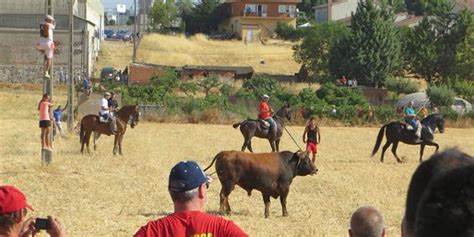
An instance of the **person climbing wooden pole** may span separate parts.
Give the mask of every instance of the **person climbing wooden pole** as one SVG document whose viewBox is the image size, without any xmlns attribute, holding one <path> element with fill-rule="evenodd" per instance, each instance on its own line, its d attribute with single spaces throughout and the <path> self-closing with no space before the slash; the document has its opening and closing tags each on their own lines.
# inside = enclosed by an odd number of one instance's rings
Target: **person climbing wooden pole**
<svg viewBox="0 0 474 237">
<path fill-rule="evenodd" d="M 37 44 L 37 49 L 41 51 L 44 55 L 44 61 L 43 84 L 43 95 L 48 95 L 49 99 L 47 100 L 51 100 L 53 96 L 53 60 L 54 50 L 53 31 L 56 25 L 54 18 L 54 7 L 53 0 L 45 0 L 45 17 L 44 22 L 40 23 L 40 37 Z M 52 133 L 48 133 L 48 136 L 43 138 L 48 140 L 44 143 L 50 145 L 46 146 L 42 143 L 42 150 L 41 154 L 42 164 L 48 164 L 52 161 L 53 155 L 52 149 L 53 135 Z M 52 112 L 48 109 L 48 113 Z M 49 118 L 51 115 L 49 113 Z"/>
</svg>

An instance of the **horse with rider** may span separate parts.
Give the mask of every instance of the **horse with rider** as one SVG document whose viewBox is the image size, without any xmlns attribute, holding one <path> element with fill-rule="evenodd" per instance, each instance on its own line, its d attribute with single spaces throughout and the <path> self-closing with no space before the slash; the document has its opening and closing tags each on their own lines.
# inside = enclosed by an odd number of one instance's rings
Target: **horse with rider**
<svg viewBox="0 0 474 237">
<path fill-rule="evenodd" d="M 246 148 L 251 152 L 253 152 L 251 141 L 251 139 L 255 136 L 259 138 L 267 139 L 269 142 L 273 152 L 279 152 L 279 147 L 280 139 L 283 133 L 284 126 L 285 120 L 290 121 L 292 117 L 291 113 L 291 109 L 289 105 L 285 105 L 281 108 L 275 113 L 269 104 L 270 97 L 265 94 L 261 96 L 261 99 L 258 105 L 258 119 L 248 119 L 238 123 L 233 124 L 233 127 L 236 128 L 240 127 L 240 130 L 244 138 L 244 142 L 241 149 L 243 152 Z"/>
</svg>

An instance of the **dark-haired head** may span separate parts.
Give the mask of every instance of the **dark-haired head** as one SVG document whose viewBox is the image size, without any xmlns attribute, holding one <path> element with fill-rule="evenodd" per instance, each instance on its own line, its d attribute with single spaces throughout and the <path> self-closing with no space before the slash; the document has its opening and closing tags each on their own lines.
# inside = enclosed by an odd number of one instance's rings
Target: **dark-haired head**
<svg viewBox="0 0 474 237">
<path fill-rule="evenodd" d="M 434 154 L 431 158 L 421 163 L 413 175 L 409 185 L 407 194 L 405 215 L 403 223 L 404 223 L 403 230 L 408 236 L 412 236 L 414 232 L 414 224 L 415 224 L 417 208 L 420 200 L 428 185 L 434 178 L 456 168 L 467 166 L 474 163 L 474 159 L 467 154 L 462 152 L 456 148 L 452 148 L 439 153 Z"/>
<path fill-rule="evenodd" d="M 430 183 L 420 200 L 416 214 L 415 231 L 417 237 L 457 236 L 458 237 L 470 237 L 474 236 L 474 164 L 455 169 L 437 177 Z"/>
</svg>

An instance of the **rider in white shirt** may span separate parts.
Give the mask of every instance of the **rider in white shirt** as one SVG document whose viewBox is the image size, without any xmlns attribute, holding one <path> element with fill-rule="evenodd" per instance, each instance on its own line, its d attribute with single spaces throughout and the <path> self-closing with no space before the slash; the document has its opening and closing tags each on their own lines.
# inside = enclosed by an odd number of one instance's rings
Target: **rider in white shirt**
<svg viewBox="0 0 474 237">
<path fill-rule="evenodd" d="M 101 118 L 100 118 L 102 122 L 106 122 L 110 123 L 111 130 L 114 135 L 116 132 L 116 128 L 115 119 L 111 116 L 110 111 L 110 109 L 108 105 L 108 99 L 110 99 L 111 95 L 109 92 L 105 92 L 104 97 L 101 99 L 100 104 L 100 113 L 99 113 Z"/>
</svg>

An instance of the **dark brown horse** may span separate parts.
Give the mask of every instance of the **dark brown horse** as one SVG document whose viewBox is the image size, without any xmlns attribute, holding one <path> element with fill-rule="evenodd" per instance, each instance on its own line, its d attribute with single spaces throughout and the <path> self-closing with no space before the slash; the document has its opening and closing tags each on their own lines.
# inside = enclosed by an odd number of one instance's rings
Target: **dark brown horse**
<svg viewBox="0 0 474 237">
<path fill-rule="evenodd" d="M 90 138 L 93 131 L 94 133 L 94 150 L 96 150 L 96 141 L 99 137 L 101 133 L 109 136 L 112 135 L 112 132 L 109 124 L 99 122 L 99 116 L 97 115 L 89 114 L 82 118 L 80 125 L 80 133 L 79 133 L 81 145 L 81 153 L 83 153 L 85 143 L 86 144 L 88 153 L 90 153 L 89 146 Z M 130 125 L 132 129 L 138 124 L 139 118 L 139 109 L 137 105 L 132 106 L 126 106 L 120 109 L 117 113 L 116 123 L 117 131 L 115 135 L 113 153 L 115 155 L 117 154 L 117 150 L 120 155 L 122 155 L 122 148 L 121 146 L 123 137 L 126 131 L 127 125 L 131 119 Z"/>
<path fill-rule="evenodd" d="M 276 137 L 270 136 L 269 128 L 263 126 L 262 122 L 258 120 L 250 119 L 245 120 L 239 123 L 233 124 L 234 129 L 240 126 L 240 130 L 244 138 L 244 142 L 241 149 L 243 151 L 247 148 L 251 152 L 253 152 L 251 141 L 252 137 L 255 136 L 259 138 L 268 139 L 273 152 L 279 152 L 279 147 L 280 139 L 282 135 L 284 127 L 284 123 L 285 119 L 289 121 L 291 120 L 291 109 L 289 105 L 284 105 L 273 117 L 277 126 L 277 132 Z"/>
<path fill-rule="evenodd" d="M 385 144 L 382 148 L 381 161 L 382 163 L 384 160 L 384 154 L 390 145 L 392 145 L 391 151 L 399 163 L 403 161 L 397 156 L 396 152 L 399 142 L 411 145 L 421 145 L 420 150 L 420 155 L 419 160 L 421 163 L 423 155 L 425 146 L 434 146 L 437 152 L 439 148 L 439 145 L 433 141 L 434 137 L 434 132 L 437 127 L 440 133 L 444 133 L 444 118 L 439 114 L 432 114 L 425 118 L 421 121 L 422 127 L 421 138 L 423 139 L 418 139 L 415 135 L 415 131 L 411 130 L 407 130 L 407 126 L 403 123 L 399 122 L 392 122 L 383 126 L 380 130 L 376 140 L 376 143 L 372 152 L 372 157 L 376 154 L 381 144 L 385 132 L 385 135 L 387 140 Z"/>
</svg>

